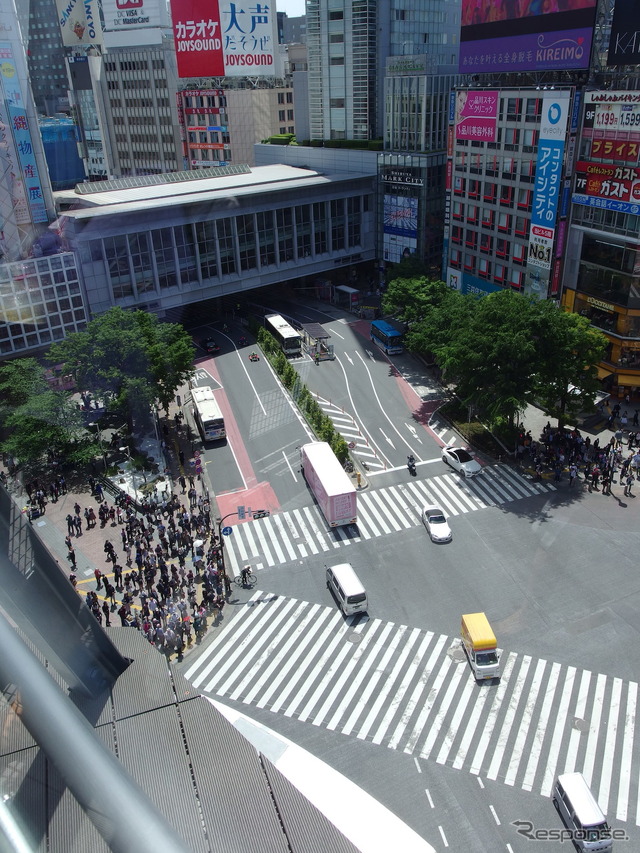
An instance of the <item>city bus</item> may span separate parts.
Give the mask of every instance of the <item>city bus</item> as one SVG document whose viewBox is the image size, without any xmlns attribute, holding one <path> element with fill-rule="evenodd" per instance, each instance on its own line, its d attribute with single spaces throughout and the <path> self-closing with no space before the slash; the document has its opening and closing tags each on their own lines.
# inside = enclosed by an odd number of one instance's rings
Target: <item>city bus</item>
<svg viewBox="0 0 640 853">
<path fill-rule="evenodd" d="M 371 341 L 375 343 L 388 354 L 397 354 L 403 352 L 403 333 L 388 322 L 384 320 L 374 320 L 371 324 L 370 334 L 371 336 Z"/>
<path fill-rule="evenodd" d="M 219 440 L 226 437 L 224 419 L 219 405 L 215 398 L 211 387 L 192 388 L 191 395 L 193 406 L 193 416 L 202 436 L 205 441 Z"/>
<path fill-rule="evenodd" d="M 275 314 L 265 315 L 265 327 L 274 337 L 278 342 L 283 352 L 288 356 L 300 356 L 302 349 L 302 340 L 300 334 L 279 315 Z"/>
</svg>

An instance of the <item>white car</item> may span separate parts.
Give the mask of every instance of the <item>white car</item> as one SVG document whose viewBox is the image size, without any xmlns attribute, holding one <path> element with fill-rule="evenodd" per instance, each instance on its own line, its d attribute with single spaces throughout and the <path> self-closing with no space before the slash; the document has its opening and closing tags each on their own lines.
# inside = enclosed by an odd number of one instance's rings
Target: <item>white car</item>
<svg viewBox="0 0 640 853">
<path fill-rule="evenodd" d="M 452 540 L 452 532 L 442 508 L 434 505 L 424 507 L 422 514 L 422 520 L 432 541 L 437 542 L 447 542 Z"/>
<path fill-rule="evenodd" d="M 449 445 L 445 447 L 442 452 L 442 460 L 465 477 L 471 477 L 481 472 L 482 467 L 471 455 L 466 449 Z"/>
</svg>

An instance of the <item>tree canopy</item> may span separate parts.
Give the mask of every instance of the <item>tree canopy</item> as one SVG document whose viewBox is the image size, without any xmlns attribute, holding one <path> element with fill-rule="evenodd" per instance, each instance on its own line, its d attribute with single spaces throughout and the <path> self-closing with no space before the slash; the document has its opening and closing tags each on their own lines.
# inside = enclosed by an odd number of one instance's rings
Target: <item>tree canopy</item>
<svg viewBox="0 0 640 853">
<path fill-rule="evenodd" d="M 33 358 L 13 360 L 0 366 L 0 395 L 2 399 L 0 414 L 4 434 L 0 449 L 28 467 L 35 467 L 46 458 L 53 460 L 63 459 L 73 462 L 81 462 L 95 457 L 101 449 L 85 430 L 81 413 L 67 392 L 56 391 L 50 388 L 46 380 L 44 368 Z"/>
<path fill-rule="evenodd" d="M 156 316 L 140 310 L 127 311 L 117 307 L 92 320 L 84 331 L 71 334 L 62 341 L 51 346 L 48 357 L 52 363 L 65 363 L 65 370 L 73 374 L 78 388 L 92 392 L 98 398 L 111 400 L 114 406 L 129 417 L 141 421 L 147 421 L 152 404 L 157 402 L 166 410 L 180 385 L 192 374 L 195 352 L 190 337 L 180 324 L 161 323 Z"/>
<path fill-rule="evenodd" d="M 598 386 L 595 366 L 605 352 L 606 338 L 583 317 L 563 311 L 550 301 L 538 299 L 509 290 L 498 291 L 479 298 L 452 290 L 442 281 L 430 281 L 424 278 L 398 278 L 390 283 L 383 301 L 383 311 L 406 321 L 410 325 L 405 340 L 408 349 L 434 358 L 447 380 L 456 383 L 458 395 L 462 401 L 479 409 L 493 424 L 502 420 L 512 423 L 527 404 L 534 402 L 542 406 L 547 414 L 563 422 L 592 405 Z"/>
</svg>

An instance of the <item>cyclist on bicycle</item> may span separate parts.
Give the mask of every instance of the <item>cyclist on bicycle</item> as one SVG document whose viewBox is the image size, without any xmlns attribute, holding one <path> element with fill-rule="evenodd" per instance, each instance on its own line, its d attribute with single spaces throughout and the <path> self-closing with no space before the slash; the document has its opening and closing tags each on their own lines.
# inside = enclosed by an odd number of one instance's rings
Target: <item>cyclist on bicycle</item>
<svg viewBox="0 0 640 853">
<path fill-rule="evenodd" d="M 243 567 L 241 574 L 242 584 L 248 583 L 251 573 L 251 568 L 249 564 Z"/>
</svg>

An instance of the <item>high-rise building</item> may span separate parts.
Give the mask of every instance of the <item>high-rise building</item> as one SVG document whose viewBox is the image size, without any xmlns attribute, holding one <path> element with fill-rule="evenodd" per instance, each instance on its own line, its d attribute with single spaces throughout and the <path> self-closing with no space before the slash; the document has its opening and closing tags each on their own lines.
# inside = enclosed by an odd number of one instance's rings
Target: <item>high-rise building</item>
<svg viewBox="0 0 640 853">
<path fill-rule="evenodd" d="M 347 139 L 363 141 L 382 138 L 384 122 L 384 83 L 387 58 L 423 54 L 431 74 L 455 73 L 457 69 L 460 0 L 413 0 L 401 3 L 397 0 L 363 0 L 359 2 L 344 0 L 307 0 L 307 37 L 309 72 L 309 98 L 312 139 Z"/>
<path fill-rule="evenodd" d="M 69 110 L 69 105 L 67 92 L 68 86 L 64 49 L 56 4 L 55 0 L 23 0 L 17 4 L 20 25 L 25 41 L 30 82 L 36 108 L 39 113 L 51 116 L 58 112 L 65 112 Z"/>
</svg>

